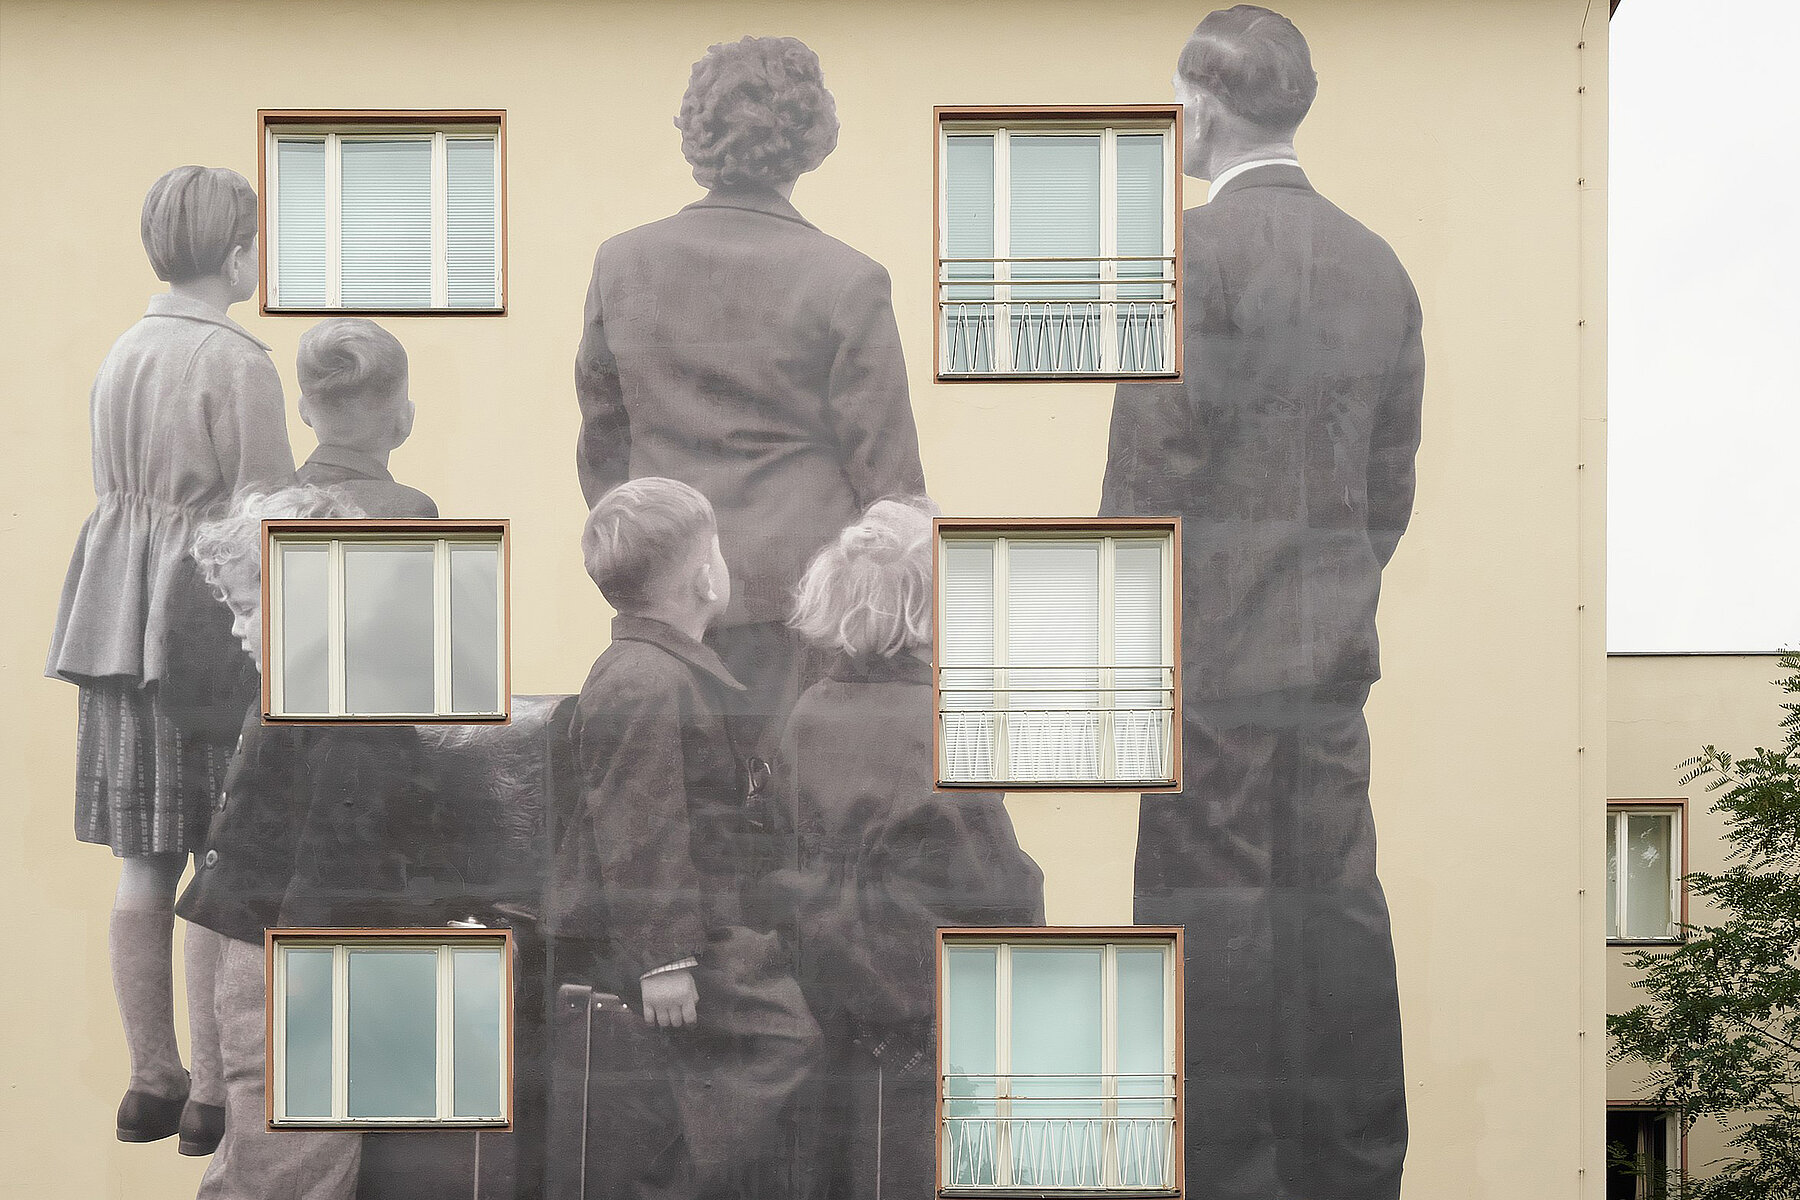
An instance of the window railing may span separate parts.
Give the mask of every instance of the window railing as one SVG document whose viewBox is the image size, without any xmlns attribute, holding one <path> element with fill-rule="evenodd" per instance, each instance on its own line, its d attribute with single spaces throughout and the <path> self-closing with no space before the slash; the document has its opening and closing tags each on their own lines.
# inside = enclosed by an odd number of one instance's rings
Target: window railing
<svg viewBox="0 0 1800 1200">
<path fill-rule="evenodd" d="M 1176 1187 L 1176 1097 L 1172 1074 L 1047 1074 L 1015 1075 L 948 1074 L 943 1077 L 943 1186 L 946 1192 L 968 1194 L 1015 1189 L 1073 1189 L 1149 1193 L 1170 1192 Z"/>
<path fill-rule="evenodd" d="M 992 666 L 946 665 L 939 668 L 939 709 L 944 781 L 958 783 L 1005 782 L 1059 783 L 1166 782 L 1173 778 L 1174 668 L 1166 666 Z"/>
<path fill-rule="evenodd" d="M 941 258 L 937 291 L 940 310 L 940 372 L 948 377 L 1165 375 L 1175 373 L 1175 260 L 1169 256 L 1117 256 L 1113 257 Z"/>
</svg>

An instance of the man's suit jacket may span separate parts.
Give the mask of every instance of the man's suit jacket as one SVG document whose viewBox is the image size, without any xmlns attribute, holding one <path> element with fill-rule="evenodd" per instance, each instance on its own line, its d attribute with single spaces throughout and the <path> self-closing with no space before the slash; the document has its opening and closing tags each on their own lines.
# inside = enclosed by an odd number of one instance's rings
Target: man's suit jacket
<svg viewBox="0 0 1800 1200">
<path fill-rule="evenodd" d="M 1103 515 L 1180 515 L 1183 519 L 1183 691 L 1191 701 L 1371 682 L 1379 675 L 1375 615 L 1381 573 L 1410 519 L 1423 384 L 1420 305 L 1409 277 L 1387 243 L 1316 193 L 1298 166 L 1257 167 L 1227 182 L 1210 202 L 1185 214 L 1183 381 L 1122 385 L 1117 390 L 1102 503 Z"/>
<path fill-rule="evenodd" d="M 793 587 L 813 554 L 879 497 L 923 492 L 923 473 L 887 272 L 878 263 L 816 229 L 773 191 L 717 191 L 666 219 L 619 234 L 601 246 L 596 259 L 575 375 L 582 416 L 577 466 L 588 503 L 629 478 L 663 475 L 689 483 L 714 505 L 734 593 L 723 625 L 785 620 Z"/>
</svg>

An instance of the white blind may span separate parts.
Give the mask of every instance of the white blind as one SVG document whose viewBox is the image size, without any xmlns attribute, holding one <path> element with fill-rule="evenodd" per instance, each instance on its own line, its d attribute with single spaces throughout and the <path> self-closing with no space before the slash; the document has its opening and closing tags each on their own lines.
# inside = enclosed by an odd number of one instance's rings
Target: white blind
<svg viewBox="0 0 1800 1200">
<path fill-rule="evenodd" d="M 1117 137 L 1117 253 L 1121 256 L 1161 256 L 1165 246 L 1164 223 L 1165 186 L 1164 175 L 1164 137 L 1159 134 L 1122 134 Z M 1164 268 L 1160 262 L 1136 263 L 1119 263 L 1119 278 L 1159 278 Z M 1120 298 L 1157 297 L 1162 288 L 1152 284 L 1122 285 L 1119 289 Z"/>
<path fill-rule="evenodd" d="M 1114 725 L 1115 773 L 1119 779 L 1153 779 L 1163 777 L 1165 715 L 1162 709 L 1170 697 L 1160 688 L 1164 680 L 1164 599 L 1162 542 L 1148 540 L 1120 540 L 1114 543 L 1113 660 L 1115 667 Z"/>
<path fill-rule="evenodd" d="M 994 547 L 990 542 L 951 541 L 943 546 L 943 625 L 940 643 L 940 683 L 945 714 L 943 734 L 944 778 L 973 781 L 994 778 L 992 752 L 994 727 L 992 683 L 995 658 Z"/>
<path fill-rule="evenodd" d="M 347 308 L 365 307 L 426 308 L 431 306 L 431 186 L 432 142 L 426 138 L 345 139 L 341 146 L 341 302 Z"/>
<path fill-rule="evenodd" d="M 326 305 L 326 144 L 323 137 L 307 139 L 280 138 L 276 143 L 276 293 L 270 303 L 293 307 L 316 307 Z"/>
<path fill-rule="evenodd" d="M 1010 256 L 1015 257 L 1097 257 L 1100 253 L 1100 135 L 1011 136 L 1010 141 Z M 1098 277 L 1098 263 L 1015 264 L 1014 279 Z M 1045 285 L 1015 288 L 1013 295 L 1020 299 L 1097 299 L 1097 285 Z"/>
<path fill-rule="evenodd" d="M 1101 545 L 1097 542 L 1063 542 L 1014 539 L 1008 543 L 1007 662 L 1010 688 L 1007 721 L 1011 777 L 1020 780 L 1060 780 L 1098 778 L 1098 685 Z"/>
<path fill-rule="evenodd" d="M 452 307 L 497 307 L 496 140 L 491 137 L 473 138 L 455 137 L 446 139 L 447 173 L 447 246 L 448 304 Z"/>
</svg>

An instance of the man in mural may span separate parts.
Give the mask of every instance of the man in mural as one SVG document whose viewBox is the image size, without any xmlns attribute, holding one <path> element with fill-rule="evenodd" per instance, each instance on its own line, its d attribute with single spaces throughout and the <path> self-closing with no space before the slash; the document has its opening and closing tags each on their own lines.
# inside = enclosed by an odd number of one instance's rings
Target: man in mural
<svg viewBox="0 0 1800 1200">
<path fill-rule="evenodd" d="M 1221 1200 L 1390 1200 L 1397 1196 L 1407 1137 L 1398 1008 L 1388 911 L 1376 875 L 1364 702 L 1378 672 L 1375 612 L 1381 575 L 1411 515 L 1423 380 L 1419 301 L 1404 269 L 1382 240 L 1318 195 L 1295 159 L 1294 135 L 1318 88 L 1306 43 L 1290 21 L 1265 9 L 1241 6 L 1207 15 L 1182 50 L 1174 83 L 1185 115 L 1184 171 L 1212 183 L 1207 204 L 1186 214 L 1184 253 L 1185 356 L 1180 383 L 1121 385 L 1115 403 L 1102 512 L 1183 516 L 1183 790 L 1179 795 L 1143 797 L 1136 874 L 1136 920 L 1186 925 L 1187 1179 L 1195 1194 Z"/>
<path fill-rule="evenodd" d="M 694 68 L 676 121 L 694 177 L 709 193 L 672 216 L 608 239 L 596 256 L 575 370 L 582 423 L 576 458 L 588 505 L 625 480 L 652 475 L 678 479 L 701 491 L 713 505 L 734 586 L 731 606 L 705 640 L 746 688 L 733 701 L 734 738 L 751 747 L 769 722 L 787 713 L 803 686 L 800 641 L 784 623 L 799 577 L 814 553 L 879 497 L 924 492 L 923 472 L 887 272 L 878 263 L 815 228 L 789 202 L 798 176 L 817 168 L 837 145 L 837 114 L 815 53 L 795 38 L 750 38 L 712 46 Z"/>
</svg>

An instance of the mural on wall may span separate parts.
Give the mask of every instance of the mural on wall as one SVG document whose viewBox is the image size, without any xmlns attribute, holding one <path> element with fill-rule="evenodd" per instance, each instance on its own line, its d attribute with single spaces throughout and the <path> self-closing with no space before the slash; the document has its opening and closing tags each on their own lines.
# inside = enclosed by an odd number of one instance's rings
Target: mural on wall
<svg viewBox="0 0 1800 1200">
<path fill-rule="evenodd" d="M 437 505 L 387 471 L 414 420 L 403 347 L 372 320 L 327 319 L 300 339 L 298 409 L 320 446 L 296 473 L 269 349 L 225 315 L 256 291 L 256 196 L 233 171 L 182 166 L 156 182 L 143 207 L 143 243 L 169 289 L 107 355 L 92 391 L 96 506 L 75 548 L 47 672 L 79 685 L 77 835 L 122 857 L 109 944 L 131 1069 L 116 1135 L 210 1157 L 200 1196 L 408 1197 L 894 1197 L 937 1191 L 936 929 L 1043 925 L 1045 884 L 995 792 L 935 790 L 932 518 L 886 269 L 807 222 L 790 196 L 838 143 L 836 109 L 814 52 L 790 37 L 714 45 L 694 67 L 676 124 L 703 199 L 599 247 L 576 358 L 584 566 L 616 615 L 578 696 L 515 698 L 507 726 L 267 725 L 261 718 L 261 519 L 435 517 Z M 1183 792 L 1142 798 L 1136 921 L 1185 927 L 1185 1151 L 1188 1192 L 1207 1197 L 1397 1197 L 1406 1133 L 1392 944 L 1375 868 L 1363 703 L 1378 672 L 1373 618 L 1380 579 L 1409 516 L 1422 387 L 1419 304 L 1385 243 L 1314 192 L 1292 146 L 1317 87 L 1305 41 L 1283 17 L 1246 5 L 1207 16 L 1178 56 L 1186 173 L 1213 181 L 1208 203 L 1185 216 L 1182 381 L 1119 385 L 1102 502 L 1104 515 L 1182 518 Z M 361 1133 L 267 1127 L 265 928 L 428 928 L 453 923 L 511 928 L 516 942 L 511 1129 Z M 172 929 L 183 916 L 191 1052 L 183 1065 L 173 1022 Z"/>
<path fill-rule="evenodd" d="M 1389 916 L 1377 876 L 1364 702 L 1379 672 L 1375 616 L 1381 576 L 1411 516 L 1423 386 L 1420 306 L 1408 275 L 1386 243 L 1315 192 L 1295 155 L 1293 138 L 1318 89 L 1306 41 L 1287 19 L 1246 5 L 1206 16 L 1180 54 L 1175 83 L 1185 116 L 1184 170 L 1211 183 L 1207 203 L 1186 213 L 1183 382 L 1121 385 L 1116 398 L 1101 511 L 1182 516 L 1183 792 L 1142 797 L 1135 883 L 1135 920 L 1186 926 L 1187 1175 L 1216 1198 L 1397 1196 L 1407 1133 L 1398 1000 Z"/>
</svg>

